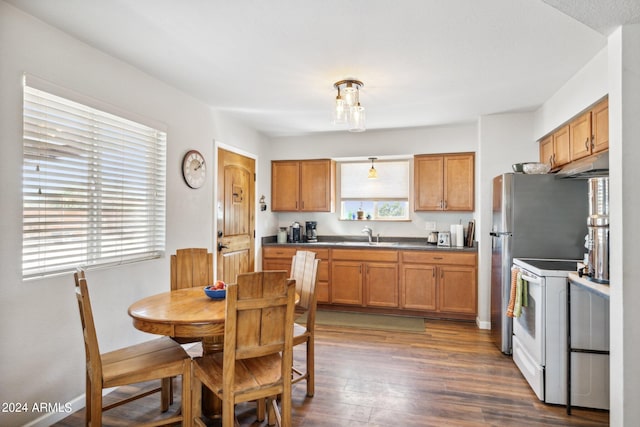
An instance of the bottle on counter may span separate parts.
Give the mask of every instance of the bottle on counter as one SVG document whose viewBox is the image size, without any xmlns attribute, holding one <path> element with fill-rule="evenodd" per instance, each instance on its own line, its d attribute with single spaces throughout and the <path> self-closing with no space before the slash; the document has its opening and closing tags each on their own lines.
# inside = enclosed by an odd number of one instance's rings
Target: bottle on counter
<svg viewBox="0 0 640 427">
<path fill-rule="evenodd" d="M 287 241 L 287 227 L 280 227 L 278 232 L 277 233 L 277 243 L 286 243 Z"/>
</svg>

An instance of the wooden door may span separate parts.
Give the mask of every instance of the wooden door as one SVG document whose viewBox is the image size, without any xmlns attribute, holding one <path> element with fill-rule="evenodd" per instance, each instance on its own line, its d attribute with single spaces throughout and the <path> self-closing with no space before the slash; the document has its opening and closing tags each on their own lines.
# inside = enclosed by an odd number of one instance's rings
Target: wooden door
<svg viewBox="0 0 640 427">
<path fill-rule="evenodd" d="M 362 305 L 363 301 L 362 282 L 362 263 L 355 261 L 332 261 L 331 266 L 331 275 L 332 279 L 331 288 L 331 303 L 338 304 Z"/>
<path fill-rule="evenodd" d="M 571 159 L 570 150 L 569 125 L 566 125 L 554 133 L 554 163 L 553 167 L 557 167 L 562 166 L 570 162 Z"/>
<path fill-rule="evenodd" d="M 591 112 L 588 112 L 578 117 L 570 123 L 570 137 L 571 161 L 585 157 L 591 154 Z"/>
<path fill-rule="evenodd" d="M 255 236 L 255 219 L 254 215 L 255 195 L 255 160 L 223 149 L 218 149 L 218 187 L 216 216 L 217 222 L 217 273 L 216 277 L 230 283 L 235 282 L 237 274 L 254 271 Z"/>
<path fill-rule="evenodd" d="M 366 305 L 372 307 L 389 307 L 394 308 L 398 307 L 398 269 L 397 264 L 385 263 L 365 263 Z"/>
<path fill-rule="evenodd" d="M 555 167 L 554 162 L 553 155 L 554 157 L 554 152 L 553 135 L 549 135 L 540 141 L 540 162 L 548 164 L 551 168 Z"/>
<path fill-rule="evenodd" d="M 474 153 L 466 153 L 458 155 L 448 155 L 444 157 L 444 180 L 443 187 L 444 202 L 443 209 L 450 211 L 474 211 Z"/>
<path fill-rule="evenodd" d="M 431 310 L 435 311 L 437 307 L 436 300 L 436 266 L 432 265 L 414 264 L 406 264 L 402 266 L 401 275 L 401 307 L 406 309 L 419 310 Z"/>
<path fill-rule="evenodd" d="M 334 200 L 335 186 L 333 176 L 335 176 L 335 162 L 328 160 L 306 160 L 300 162 L 300 211 L 313 212 L 333 212 L 334 208 Z"/>
<path fill-rule="evenodd" d="M 442 210 L 443 202 L 443 173 L 444 161 L 443 156 L 436 156 L 427 155 L 423 156 L 415 156 L 414 161 L 414 204 L 415 202 L 414 210 L 419 211 L 424 210 L 428 211 L 437 210 Z"/>
<path fill-rule="evenodd" d="M 476 269 L 472 267 L 460 266 L 438 266 L 438 276 L 439 312 L 445 312 L 463 314 L 477 314 L 476 273 Z"/>
<path fill-rule="evenodd" d="M 280 211 L 298 211 L 300 208 L 300 161 L 272 161 L 271 172 L 271 201 L 272 205 L 271 209 L 273 212 Z"/>
<path fill-rule="evenodd" d="M 592 152 L 594 153 L 608 149 L 609 145 L 609 125 L 608 104 L 608 100 L 605 100 L 596 105 L 592 110 Z"/>
</svg>

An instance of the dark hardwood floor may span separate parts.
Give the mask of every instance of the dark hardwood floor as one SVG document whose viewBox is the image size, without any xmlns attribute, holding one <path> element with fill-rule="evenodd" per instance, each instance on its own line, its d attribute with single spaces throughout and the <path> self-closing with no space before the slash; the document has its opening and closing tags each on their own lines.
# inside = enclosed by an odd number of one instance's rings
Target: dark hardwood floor
<svg viewBox="0 0 640 427">
<path fill-rule="evenodd" d="M 313 398 L 306 398 L 304 381 L 295 385 L 293 391 L 293 426 L 315 427 L 320 426 L 378 426 L 382 427 L 467 426 L 608 426 L 609 412 L 573 408 L 571 416 L 567 416 L 565 407 L 546 405 L 538 400 L 510 358 L 500 353 L 491 341 L 488 331 L 480 330 L 473 323 L 427 320 L 425 334 L 372 331 L 322 326 L 316 326 L 316 392 Z M 130 425 L 132 420 L 157 418 L 159 397 L 155 395 L 104 414 L 104 425 Z M 238 405 L 236 412 L 241 426 L 266 426 L 255 421 L 255 404 Z M 54 425 L 61 427 L 80 426 L 84 424 L 84 409 Z M 296 362 L 303 362 L 304 350 L 296 349 Z M 126 394 L 134 389 L 122 387 L 113 393 Z M 179 408 L 179 393 L 171 410 Z"/>
</svg>

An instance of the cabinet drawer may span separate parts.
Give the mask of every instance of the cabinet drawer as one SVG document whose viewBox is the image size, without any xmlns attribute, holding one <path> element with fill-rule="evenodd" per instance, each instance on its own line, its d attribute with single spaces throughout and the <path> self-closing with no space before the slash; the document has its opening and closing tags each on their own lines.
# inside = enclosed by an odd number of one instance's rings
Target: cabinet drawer
<svg viewBox="0 0 640 427">
<path fill-rule="evenodd" d="M 468 265 L 475 266 L 476 262 L 476 253 L 456 253 L 445 251 L 403 251 L 401 254 L 401 259 L 403 263 L 435 264 L 443 264 Z"/>
<path fill-rule="evenodd" d="M 333 260 L 365 261 L 373 261 L 394 262 L 398 261 L 398 251 L 378 250 L 369 250 L 347 249 L 332 249 L 331 256 Z"/>
<path fill-rule="evenodd" d="M 292 258 L 295 254 L 297 250 L 295 247 L 263 247 L 263 258 Z"/>
</svg>

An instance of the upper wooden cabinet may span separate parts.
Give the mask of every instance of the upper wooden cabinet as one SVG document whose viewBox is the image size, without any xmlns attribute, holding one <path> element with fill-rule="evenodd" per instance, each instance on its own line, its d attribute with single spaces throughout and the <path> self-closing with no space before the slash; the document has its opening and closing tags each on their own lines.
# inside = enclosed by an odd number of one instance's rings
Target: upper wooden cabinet
<svg viewBox="0 0 640 427">
<path fill-rule="evenodd" d="M 568 163 L 607 149 L 609 140 L 608 99 L 604 99 L 586 111 L 570 120 L 568 124 L 564 125 L 553 133 L 546 136 L 540 140 L 540 161 L 551 165 L 552 170 Z"/>
<path fill-rule="evenodd" d="M 540 162 L 549 164 L 552 169 L 563 165 L 569 163 L 571 158 L 570 153 L 570 129 L 569 125 L 565 125 L 553 133 L 547 136 L 540 141 Z"/>
<path fill-rule="evenodd" d="M 272 211 L 333 212 L 335 201 L 335 162 L 328 159 L 314 160 L 272 161 L 272 180 L 271 184 L 272 192 Z"/>
<path fill-rule="evenodd" d="M 474 163 L 475 157 L 474 153 L 451 153 L 453 154 L 419 155 L 414 156 L 414 210 L 419 211 L 474 211 Z"/>
</svg>

